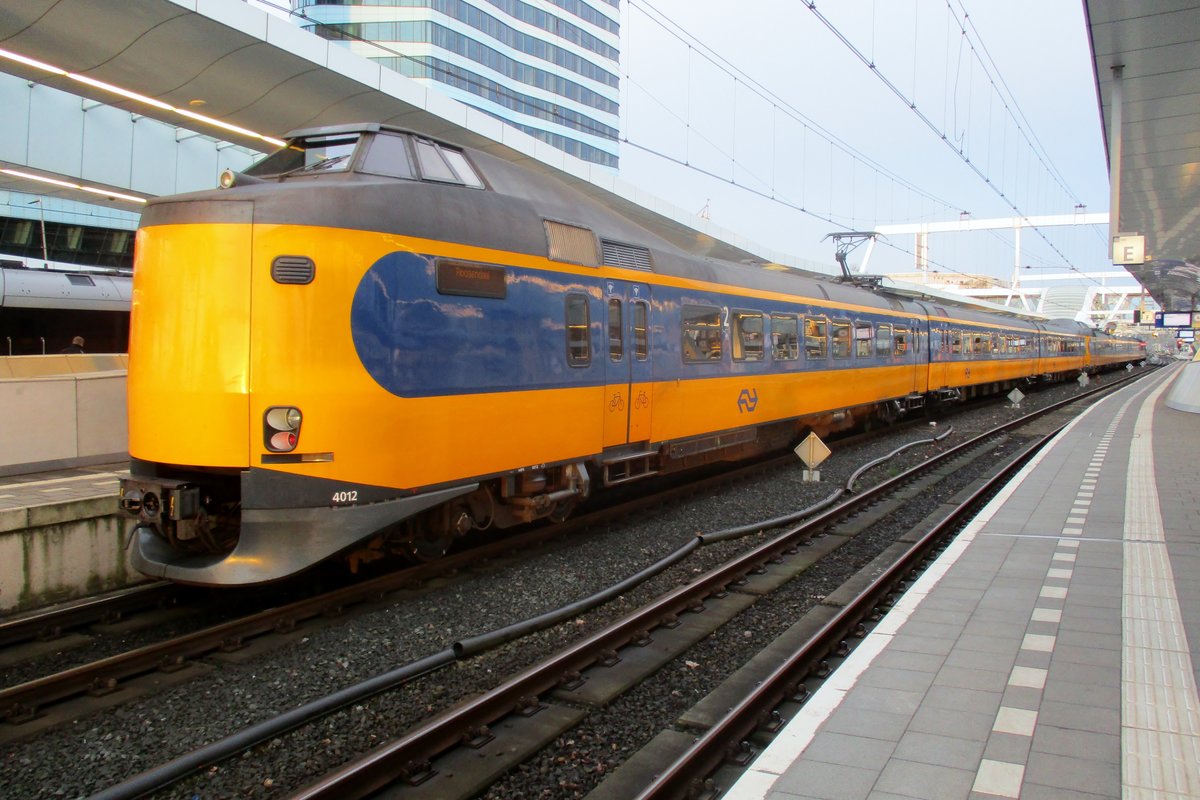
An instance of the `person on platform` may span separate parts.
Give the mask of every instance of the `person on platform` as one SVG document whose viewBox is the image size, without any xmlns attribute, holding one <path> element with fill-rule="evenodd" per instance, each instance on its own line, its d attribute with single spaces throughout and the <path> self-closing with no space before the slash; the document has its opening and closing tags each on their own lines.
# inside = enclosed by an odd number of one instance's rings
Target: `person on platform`
<svg viewBox="0 0 1200 800">
<path fill-rule="evenodd" d="M 85 352 L 83 347 L 85 341 L 82 336 L 75 336 L 72 340 L 71 344 L 64 348 L 59 352 L 62 354 L 81 354 Z"/>
</svg>

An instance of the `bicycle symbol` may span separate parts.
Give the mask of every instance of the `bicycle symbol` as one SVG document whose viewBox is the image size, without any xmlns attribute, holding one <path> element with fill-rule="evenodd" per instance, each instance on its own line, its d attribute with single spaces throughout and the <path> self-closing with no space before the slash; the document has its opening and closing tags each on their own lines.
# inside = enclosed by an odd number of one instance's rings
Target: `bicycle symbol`
<svg viewBox="0 0 1200 800">
<path fill-rule="evenodd" d="M 640 409 L 648 407 L 650 403 L 649 398 L 644 391 L 640 392 L 634 403 L 634 409 Z"/>
<path fill-rule="evenodd" d="M 623 396 L 619 393 L 615 393 L 610 400 L 610 411 L 624 410 L 624 403 Z"/>
</svg>

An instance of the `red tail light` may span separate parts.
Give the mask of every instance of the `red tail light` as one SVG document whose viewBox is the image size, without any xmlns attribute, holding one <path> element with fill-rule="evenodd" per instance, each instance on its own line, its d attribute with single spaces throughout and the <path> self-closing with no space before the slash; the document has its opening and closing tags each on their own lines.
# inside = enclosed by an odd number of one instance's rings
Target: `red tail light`
<svg viewBox="0 0 1200 800">
<path fill-rule="evenodd" d="M 267 409 L 264 415 L 264 443 L 266 448 L 273 452 L 290 452 L 297 446 L 302 419 L 302 415 L 299 409 L 294 407 L 283 407 L 276 406 Z"/>
</svg>

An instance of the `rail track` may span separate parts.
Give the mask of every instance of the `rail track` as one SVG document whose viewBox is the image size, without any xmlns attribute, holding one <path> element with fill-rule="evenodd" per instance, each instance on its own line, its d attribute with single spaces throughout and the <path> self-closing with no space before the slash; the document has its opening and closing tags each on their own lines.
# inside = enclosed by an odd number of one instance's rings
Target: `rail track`
<svg viewBox="0 0 1200 800">
<path fill-rule="evenodd" d="M 1037 442 L 1045 441 L 1059 425 L 1036 422 L 1095 391 L 1034 413 L 946 452 L 792 528 L 648 604 L 490 690 L 425 723 L 302 791 L 297 797 L 369 797 L 386 789 L 388 796 L 471 797 L 582 721 L 685 653 L 746 608 L 798 576 L 850 537 L 869 529 L 871 520 L 888 517 L 969 461 L 993 460 L 997 440 L 1012 440 L 1016 426 L 1040 426 Z M 970 513 L 971 503 L 963 503 L 944 521 L 927 518 L 859 575 L 884 577 L 861 592 L 842 591 L 843 598 L 829 598 L 798 626 L 803 646 L 774 667 L 764 689 L 734 703 L 738 717 L 683 725 L 706 729 L 700 741 L 708 743 L 678 767 L 670 766 L 679 742 L 629 760 L 629 768 L 605 796 L 630 796 L 630 786 L 646 787 L 647 797 L 684 796 L 697 791 L 696 779 L 722 767 L 730 753 L 748 754 L 748 737 L 758 729 L 778 726 L 780 703 L 802 702 L 809 687 L 887 605 L 887 597 L 901 586 L 951 528 L 953 518 Z M 340 707 L 555 621 L 547 619 L 455 643 L 450 653 L 409 664 L 365 687 L 301 707 L 281 718 L 262 723 L 96 795 L 103 798 L 134 797 Z M 969 502 L 978 502 L 986 490 L 973 491 Z M 703 535 L 688 550 L 706 543 Z M 662 773 L 657 782 L 645 776 Z"/>
</svg>

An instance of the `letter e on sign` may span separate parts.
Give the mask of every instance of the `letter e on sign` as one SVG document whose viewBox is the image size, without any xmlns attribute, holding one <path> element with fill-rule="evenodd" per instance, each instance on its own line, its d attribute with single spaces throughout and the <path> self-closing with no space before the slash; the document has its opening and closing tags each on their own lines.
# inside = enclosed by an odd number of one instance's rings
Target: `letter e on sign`
<svg viewBox="0 0 1200 800">
<path fill-rule="evenodd" d="M 831 454 L 830 450 L 815 433 L 811 434 L 797 446 L 794 451 L 808 469 L 815 469 Z"/>
<path fill-rule="evenodd" d="M 1119 265 L 1124 264 L 1142 264 L 1145 260 L 1145 237 L 1140 235 L 1120 234 L 1112 238 L 1112 262 Z"/>
</svg>

